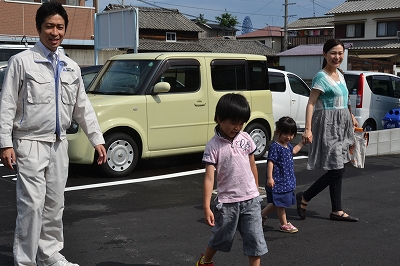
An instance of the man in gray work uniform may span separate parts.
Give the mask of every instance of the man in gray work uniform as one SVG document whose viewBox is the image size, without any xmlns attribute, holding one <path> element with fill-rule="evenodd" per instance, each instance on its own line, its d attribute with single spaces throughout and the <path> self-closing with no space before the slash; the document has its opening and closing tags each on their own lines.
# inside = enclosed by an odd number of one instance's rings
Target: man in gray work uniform
<svg viewBox="0 0 400 266">
<path fill-rule="evenodd" d="M 62 5 L 56 2 L 46 2 L 41 5 L 36 14 L 36 26 L 40 41 L 31 49 L 22 52 L 12 57 L 5 75 L 0 101 L 0 156 L 4 165 L 11 170 L 16 163 L 18 176 L 16 185 L 17 203 L 17 215 L 14 243 L 14 257 L 15 265 L 68 266 L 79 266 L 67 261 L 65 257 L 59 253 L 64 245 L 62 216 L 64 208 L 64 192 L 67 180 L 69 163 L 66 131 L 74 118 L 85 132 L 98 154 L 98 164 L 105 163 L 106 159 L 103 136 L 93 109 L 86 95 L 79 67 L 75 62 L 58 51 L 68 25 L 68 16 Z"/>
</svg>

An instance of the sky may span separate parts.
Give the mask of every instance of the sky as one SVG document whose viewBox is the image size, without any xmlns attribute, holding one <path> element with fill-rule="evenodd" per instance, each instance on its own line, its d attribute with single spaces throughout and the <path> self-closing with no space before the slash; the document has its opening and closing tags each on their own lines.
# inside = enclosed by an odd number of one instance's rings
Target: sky
<svg viewBox="0 0 400 266">
<path fill-rule="evenodd" d="M 215 17 L 227 12 L 236 17 L 239 23 L 236 28 L 241 30 L 243 22 L 246 16 L 249 16 L 254 30 L 259 29 L 269 26 L 284 26 L 285 6 L 285 1 L 288 3 L 288 23 L 293 22 L 300 18 L 324 16 L 325 13 L 344 2 L 346 0 L 267 0 L 201 0 L 197 1 L 191 0 L 160 0 L 154 1 L 140 0 L 98 0 L 100 13 L 109 4 L 120 4 L 137 6 L 156 7 L 160 7 L 173 9 L 177 9 L 189 19 L 193 19 L 199 16 L 199 14 L 203 14 L 205 19 L 217 23 Z M 93 6 L 93 0 L 87 0 L 85 6 Z"/>
</svg>

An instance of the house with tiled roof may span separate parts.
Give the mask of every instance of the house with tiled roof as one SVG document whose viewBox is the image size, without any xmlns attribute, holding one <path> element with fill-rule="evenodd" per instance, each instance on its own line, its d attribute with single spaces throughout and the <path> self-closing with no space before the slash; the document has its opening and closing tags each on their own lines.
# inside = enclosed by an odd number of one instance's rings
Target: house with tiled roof
<svg viewBox="0 0 400 266">
<path fill-rule="evenodd" d="M 255 40 L 277 51 L 281 51 L 283 47 L 283 38 L 284 34 L 281 27 L 277 26 L 268 26 L 261 29 L 255 30 L 251 32 L 237 36 L 237 39 L 244 40 Z"/>
<path fill-rule="evenodd" d="M 138 7 L 139 15 L 139 39 L 155 40 L 168 42 L 187 41 L 197 41 L 198 37 L 198 33 L 203 30 L 176 9 L 171 9 L 147 7 Z M 130 6 L 126 6 L 114 4 L 108 4 L 104 10 L 104 12 L 122 9 L 131 7 Z"/>
<path fill-rule="evenodd" d="M 192 19 L 193 22 L 203 30 L 199 34 L 199 38 L 207 38 L 218 37 L 228 39 L 235 39 L 236 37 L 236 32 L 239 30 L 233 27 L 225 27 L 215 23 L 210 23 L 208 22 L 204 23 L 200 22 L 195 19 L 194 20 Z"/>
<path fill-rule="evenodd" d="M 333 24 L 334 26 L 335 38 L 338 38 L 347 43 L 351 43 L 352 47 L 349 48 L 349 56 L 360 59 L 373 59 L 391 62 L 396 66 L 394 72 L 400 73 L 400 0 L 348 0 L 329 11 L 325 14 L 334 16 Z M 348 64 L 352 64 L 351 59 Z M 349 69 L 353 69 L 350 65 Z"/>
<path fill-rule="evenodd" d="M 228 38 L 215 37 L 213 38 L 199 38 L 199 33 L 203 30 L 194 22 L 187 18 L 175 9 L 169 9 L 146 7 L 138 7 L 139 15 L 139 41 L 138 52 L 155 52 L 159 51 L 172 52 L 209 52 L 257 54 L 267 56 L 271 62 L 276 60 L 275 55 L 276 51 L 256 41 L 250 40 L 244 41 Z M 121 9 L 127 7 L 122 5 L 109 4 L 103 12 Z M 173 34 L 174 38 L 170 39 L 168 34 Z M 131 49 L 127 52 L 134 52 Z"/>
<path fill-rule="evenodd" d="M 333 38 L 333 32 L 334 28 L 333 24 L 334 16 L 322 16 L 320 17 L 312 17 L 300 18 L 293 22 L 288 24 L 288 49 L 295 47 L 299 45 L 312 44 L 318 44 L 323 43 L 327 40 Z"/>
</svg>

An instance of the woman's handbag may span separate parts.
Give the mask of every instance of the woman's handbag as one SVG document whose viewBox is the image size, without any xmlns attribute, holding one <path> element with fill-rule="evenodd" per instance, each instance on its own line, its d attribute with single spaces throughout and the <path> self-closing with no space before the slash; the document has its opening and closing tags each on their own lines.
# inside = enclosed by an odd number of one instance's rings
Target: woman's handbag
<svg viewBox="0 0 400 266">
<path fill-rule="evenodd" d="M 355 140 L 354 144 L 350 149 L 350 156 L 351 162 L 355 168 L 364 168 L 365 159 L 366 153 L 366 149 L 368 145 L 369 138 L 369 134 L 368 132 L 364 132 L 362 128 L 355 128 L 354 134 L 355 138 Z"/>
</svg>

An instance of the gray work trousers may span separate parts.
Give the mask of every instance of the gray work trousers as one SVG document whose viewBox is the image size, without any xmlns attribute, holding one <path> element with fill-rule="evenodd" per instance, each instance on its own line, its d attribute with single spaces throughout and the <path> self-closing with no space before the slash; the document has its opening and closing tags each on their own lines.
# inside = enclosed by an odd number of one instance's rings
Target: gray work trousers
<svg viewBox="0 0 400 266">
<path fill-rule="evenodd" d="M 14 255 L 14 261 L 16 266 L 35 266 L 36 262 L 40 265 L 46 266 L 54 263 L 64 257 L 59 252 L 63 247 L 64 243 L 62 218 L 64 207 L 64 192 L 68 175 L 68 144 L 67 140 L 58 140 L 55 142 L 47 142 L 18 139 L 13 141 L 14 149 L 16 154 L 17 170 L 16 198 L 17 204 L 17 215 L 13 249 Z"/>
</svg>

